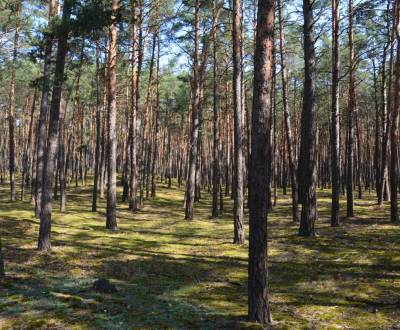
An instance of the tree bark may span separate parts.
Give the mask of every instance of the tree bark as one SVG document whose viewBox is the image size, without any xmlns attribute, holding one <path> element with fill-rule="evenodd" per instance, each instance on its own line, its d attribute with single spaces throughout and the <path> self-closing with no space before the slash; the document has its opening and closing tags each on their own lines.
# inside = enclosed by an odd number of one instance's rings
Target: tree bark
<svg viewBox="0 0 400 330">
<path fill-rule="evenodd" d="M 64 73 L 65 61 L 68 45 L 69 22 L 72 6 L 72 0 L 65 0 L 63 9 L 62 20 L 62 25 L 59 32 L 57 54 L 56 58 L 55 71 L 49 122 L 48 135 L 48 139 L 44 162 L 43 175 L 42 196 L 40 218 L 40 224 L 38 244 L 38 249 L 42 251 L 47 251 L 51 250 L 51 227 L 52 205 L 52 188 L 54 176 L 54 172 L 57 154 L 60 107 L 62 87 L 64 79 Z"/>
<path fill-rule="evenodd" d="M 95 157 L 95 163 L 94 182 L 92 198 L 92 212 L 97 212 L 97 200 L 99 180 L 100 162 L 101 127 L 100 90 L 100 62 L 99 64 L 100 51 L 99 38 L 96 41 L 96 134 Z"/>
<path fill-rule="evenodd" d="M 212 183 L 213 187 L 212 194 L 212 218 L 214 219 L 219 216 L 218 203 L 218 197 L 220 189 L 220 163 L 221 151 L 219 127 L 219 87 L 218 76 L 217 40 L 217 31 L 216 29 L 214 34 L 213 51 L 213 168 Z M 215 1 L 214 3 L 214 11 L 215 9 Z"/>
<path fill-rule="evenodd" d="M 36 106 L 37 92 L 37 87 L 35 87 L 34 94 L 32 102 L 30 117 L 28 134 L 28 138 L 25 145 L 23 155 L 22 175 L 21 182 L 21 199 L 23 202 L 25 193 L 26 174 L 30 175 L 29 174 L 29 160 L 31 156 L 32 150 L 32 144 L 33 128 L 34 114 Z"/>
<path fill-rule="evenodd" d="M 112 5 L 111 24 L 109 30 L 110 41 L 109 45 L 108 68 L 108 160 L 108 173 L 107 200 L 107 205 L 106 228 L 113 231 L 117 229 L 116 209 L 117 177 L 117 166 L 116 162 L 117 154 L 116 127 L 117 106 L 117 102 L 116 98 L 117 94 L 117 29 L 116 25 L 117 13 L 119 6 L 119 0 L 112 0 Z"/>
<path fill-rule="evenodd" d="M 398 157 L 399 141 L 399 125 L 400 103 L 400 0 L 396 0 L 396 26 L 397 48 L 395 71 L 395 87 L 394 92 L 395 102 L 392 114 L 391 133 L 391 158 L 390 177 L 391 199 L 391 206 L 390 210 L 391 222 L 395 223 L 399 223 L 398 204 L 398 195 L 399 177 L 398 179 L 399 171 Z"/>
<path fill-rule="evenodd" d="M 13 55 L 11 71 L 10 93 L 9 96 L 9 111 L 8 115 L 9 131 L 9 169 L 10 191 L 10 200 L 15 202 L 16 198 L 15 177 L 15 138 L 14 134 L 15 126 L 15 96 L 16 78 L 17 60 L 19 43 L 20 21 L 21 2 L 17 0 L 15 11 L 15 27 L 13 47 Z"/>
<path fill-rule="evenodd" d="M 355 96 L 354 57 L 354 44 L 353 21 L 353 9 L 352 0 L 349 0 L 348 8 L 349 22 L 348 32 L 349 44 L 348 43 L 349 51 L 349 80 L 348 103 L 347 126 L 347 156 L 346 185 L 347 207 L 347 217 L 354 217 L 353 185 L 353 159 L 354 137 L 354 133 L 353 120 L 355 109 Z"/>
<path fill-rule="evenodd" d="M 234 244 L 243 244 L 245 239 L 244 235 L 243 214 L 243 176 L 244 172 L 243 165 L 243 151 L 244 147 L 243 140 L 243 124 L 241 82 L 241 23 L 240 18 L 241 4 L 241 0 L 233 0 L 232 38 L 233 46 L 233 96 L 234 118 L 234 200 L 233 214 L 234 226 Z"/>
<path fill-rule="evenodd" d="M 249 178 L 249 206 L 250 210 L 249 221 L 249 250 L 248 279 L 248 313 L 249 321 L 261 323 L 268 323 L 272 322 L 270 310 L 268 288 L 267 247 L 267 224 L 268 202 L 267 190 L 271 177 L 270 169 L 268 165 L 271 146 L 270 133 L 270 125 L 272 113 L 271 95 L 272 91 L 272 56 L 274 20 L 274 1 L 268 0 L 259 0 L 258 4 L 257 27 L 254 68 L 254 83 L 251 140 L 251 148 Z"/>
<path fill-rule="evenodd" d="M 292 218 L 294 222 L 298 222 L 298 202 L 297 179 L 296 175 L 297 171 L 293 151 L 293 142 L 289 110 L 288 101 L 287 73 L 285 59 L 284 34 L 284 29 L 283 14 L 282 12 L 283 8 L 282 0 L 279 0 L 278 6 L 279 20 L 279 34 L 280 44 L 279 42 L 281 56 L 280 57 L 281 70 L 282 92 L 282 104 L 283 108 L 286 137 L 287 149 L 289 161 L 290 175 L 292 192 Z"/>
<path fill-rule="evenodd" d="M 340 179 L 341 175 L 340 170 L 340 111 L 339 102 L 340 98 L 339 81 L 340 64 L 339 43 L 339 25 L 340 17 L 339 0 L 332 0 L 332 78 L 331 101 L 331 169 L 332 191 L 332 195 L 331 226 L 334 227 L 339 226 L 340 222 L 339 214 L 340 206 Z"/>
<path fill-rule="evenodd" d="M 42 195 L 44 159 L 44 155 L 46 144 L 46 119 L 48 111 L 48 107 L 50 88 L 51 65 L 53 42 L 53 32 L 46 35 L 44 59 L 43 74 L 43 82 L 39 115 L 37 133 L 37 145 L 36 168 L 36 184 L 35 199 L 36 203 L 35 208 L 35 214 L 38 219 L 40 215 Z M 57 14 L 58 0 L 49 0 L 49 19 L 48 26 L 50 26 L 52 20 Z"/>
<path fill-rule="evenodd" d="M 313 9 L 315 2 L 311 0 L 303 0 L 303 6 L 304 24 L 303 28 L 304 38 L 304 57 L 305 61 L 304 78 L 303 109 L 301 119 L 301 140 L 299 166 L 299 172 L 300 176 L 299 185 L 302 186 L 301 193 L 302 206 L 299 235 L 308 237 L 315 235 L 315 222 L 317 218 L 317 198 L 316 194 L 317 174 L 316 139 L 316 133 L 317 129 L 316 125 L 315 96 L 315 77 L 316 73 L 315 58 L 314 20 Z"/>
</svg>

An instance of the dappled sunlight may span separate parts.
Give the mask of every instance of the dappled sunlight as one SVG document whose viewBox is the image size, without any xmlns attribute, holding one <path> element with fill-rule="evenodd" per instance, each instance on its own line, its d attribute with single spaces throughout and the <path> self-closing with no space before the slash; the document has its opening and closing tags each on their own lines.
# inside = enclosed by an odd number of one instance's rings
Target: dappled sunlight
<svg viewBox="0 0 400 330">
<path fill-rule="evenodd" d="M 225 215 L 215 220 L 210 219 L 210 201 L 208 196 L 197 205 L 193 222 L 183 221 L 183 191 L 161 187 L 155 199 L 147 201 L 143 210 L 131 213 L 126 204 L 118 204 L 118 231 L 110 232 L 105 229 L 104 200 L 100 202 L 98 214 L 90 212 L 90 188 L 74 189 L 68 197 L 67 212 L 59 213 L 55 204 L 52 232 L 53 251 L 50 255 L 36 251 L 38 220 L 34 218 L 31 205 L 27 202 L 8 203 L 6 190 L 2 186 L 0 216 L 7 274 L 0 290 L 0 328 L 56 329 L 199 328 L 245 328 L 254 326 L 246 322 L 247 306 L 247 243 L 243 246 L 232 246 L 232 232 L 231 201 L 227 198 Z M 279 195 L 278 204 L 269 216 L 269 256 L 271 301 L 275 328 L 289 329 L 300 328 L 334 328 L 338 326 L 361 329 L 376 326 L 389 328 L 400 322 L 400 227 L 391 225 L 387 217 L 387 205 L 382 209 L 375 208 L 372 195 L 362 202 L 355 202 L 355 218 L 343 219 L 340 228 L 329 227 L 330 194 L 320 191 L 319 218 L 316 238 L 305 239 L 297 236 L 297 225 L 291 222 L 289 195 Z M 96 278 L 106 278 L 116 285 L 118 291 L 114 294 L 102 294 L 94 291 L 91 286 Z"/>
</svg>

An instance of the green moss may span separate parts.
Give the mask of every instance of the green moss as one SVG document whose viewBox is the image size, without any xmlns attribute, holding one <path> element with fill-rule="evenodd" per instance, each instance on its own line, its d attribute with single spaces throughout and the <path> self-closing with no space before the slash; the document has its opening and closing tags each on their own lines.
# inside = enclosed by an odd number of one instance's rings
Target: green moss
<svg viewBox="0 0 400 330">
<path fill-rule="evenodd" d="M 210 201 L 207 195 L 196 207 L 194 221 L 183 221 L 183 191 L 160 186 L 156 199 L 147 201 L 143 210 L 132 214 L 126 204 L 118 204 L 118 232 L 105 231 L 105 203 L 100 201 L 98 213 L 90 213 L 91 187 L 70 190 L 66 213 L 59 213 L 54 205 L 52 240 L 53 248 L 52 254 L 42 254 L 35 250 L 38 231 L 38 220 L 33 217 L 32 206 L 22 202 L 12 203 L 8 201 L 7 187 L 0 187 L 0 227 L 5 249 L 7 277 L 0 285 L 0 328 L 45 329 L 81 329 L 228 328 L 260 329 L 260 326 L 246 322 L 247 306 L 247 246 L 232 246 L 231 200 L 226 199 L 226 213 L 217 220 L 210 220 Z M 290 194 L 278 197 L 278 205 L 269 216 L 269 257 L 271 302 L 275 329 L 330 329 L 341 328 L 366 329 L 389 328 L 400 322 L 399 308 L 400 272 L 399 241 L 400 227 L 389 224 L 387 204 L 381 209 L 374 207 L 373 195 L 355 203 L 356 219 L 343 219 L 341 228 L 329 228 L 330 201 L 328 192 L 319 192 L 319 219 L 317 225 L 318 237 L 311 239 L 297 237 L 297 227 L 290 220 Z M 117 294 L 98 294 L 91 289 L 93 281 L 104 276 L 118 287 Z"/>
</svg>

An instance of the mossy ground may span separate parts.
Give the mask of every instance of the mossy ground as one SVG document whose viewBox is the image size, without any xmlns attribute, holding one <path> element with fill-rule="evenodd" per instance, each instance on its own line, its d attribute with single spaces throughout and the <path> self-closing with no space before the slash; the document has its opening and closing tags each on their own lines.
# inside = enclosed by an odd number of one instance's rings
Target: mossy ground
<svg viewBox="0 0 400 330">
<path fill-rule="evenodd" d="M 247 244 L 243 246 L 232 246 L 232 233 L 231 202 L 226 200 L 227 212 L 217 220 L 210 220 L 210 201 L 208 196 L 196 205 L 195 220 L 188 222 L 183 220 L 183 192 L 175 188 L 168 190 L 160 183 L 157 198 L 147 201 L 143 210 L 133 214 L 128 211 L 126 204 L 119 203 L 118 232 L 105 231 L 104 201 L 100 202 L 99 212 L 91 213 L 91 187 L 70 189 L 67 212 L 60 214 L 56 205 L 53 219 L 52 238 L 53 252 L 49 255 L 35 251 L 38 231 L 38 220 L 34 218 L 29 202 L 8 202 L 8 187 L 0 187 L 0 226 L 6 260 L 7 279 L 0 285 L 0 328 L 5 329 L 225 329 L 254 328 L 258 326 L 246 323 L 247 303 Z M 319 191 L 319 205 L 318 236 L 311 239 L 297 237 L 297 226 L 290 221 L 290 196 L 279 196 L 278 204 L 269 217 L 269 246 L 270 286 L 274 329 L 392 329 L 400 327 L 400 227 L 388 223 L 388 205 L 381 209 L 375 208 L 373 195 L 357 201 L 355 207 L 356 218 L 343 220 L 339 228 L 329 228 L 329 193 Z M 91 289 L 93 281 L 101 276 L 108 279 L 118 287 L 117 294 L 98 294 Z"/>
</svg>

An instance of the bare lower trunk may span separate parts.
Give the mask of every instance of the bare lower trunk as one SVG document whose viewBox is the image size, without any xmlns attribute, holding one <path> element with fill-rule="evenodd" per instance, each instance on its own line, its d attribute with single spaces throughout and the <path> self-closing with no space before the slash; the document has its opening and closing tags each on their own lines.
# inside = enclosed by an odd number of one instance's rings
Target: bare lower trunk
<svg viewBox="0 0 400 330">
<path fill-rule="evenodd" d="M 112 6 L 111 25 L 109 30 L 110 38 L 108 62 L 108 173 L 107 201 L 106 228 L 110 230 L 116 230 L 117 228 L 116 210 L 117 176 L 117 168 L 116 164 L 117 152 L 116 129 L 117 103 L 116 97 L 117 91 L 117 38 L 116 15 L 119 5 L 119 0 L 112 0 Z"/>
<path fill-rule="evenodd" d="M 240 53 L 241 37 L 240 22 L 241 0 L 233 0 L 233 24 L 232 28 L 233 48 L 233 95 L 234 117 L 234 189 L 234 205 L 233 209 L 234 231 L 234 244 L 243 244 L 245 239 L 244 236 L 243 213 L 243 151 L 244 147 L 243 142 L 243 122 L 241 92 L 241 58 Z"/>
<path fill-rule="evenodd" d="M 17 59 L 19 43 L 20 17 L 21 4 L 18 0 L 15 12 L 15 28 L 13 50 L 13 56 L 11 72 L 11 78 L 9 100 L 9 111 L 8 115 L 9 129 L 9 170 L 10 192 L 10 197 L 11 201 L 16 201 L 15 174 L 15 139 L 14 135 L 15 125 L 15 95 L 16 79 Z"/>
<path fill-rule="evenodd" d="M 251 140 L 251 148 L 249 178 L 249 206 L 250 210 L 249 221 L 249 253 L 248 276 L 248 313 L 249 321 L 263 324 L 272 322 L 270 310 L 268 286 L 267 250 L 267 215 L 268 211 L 267 190 L 271 177 L 270 169 L 268 165 L 271 146 L 270 133 L 270 125 L 272 113 L 271 95 L 272 77 L 272 58 L 274 15 L 274 2 L 269 0 L 258 0 L 258 13 L 254 71 L 254 83 Z"/>
<path fill-rule="evenodd" d="M 299 173 L 301 173 L 301 180 L 298 184 L 302 186 L 302 207 L 299 234 L 299 236 L 315 236 L 315 222 L 317 218 L 317 198 L 316 194 L 317 174 L 316 139 L 316 133 L 317 129 L 316 125 L 315 100 L 315 77 L 316 73 L 315 60 L 315 42 L 313 29 L 314 25 L 314 21 L 313 8 L 314 2 L 310 0 L 303 0 L 303 6 L 304 24 L 303 28 L 304 36 L 304 57 L 305 61 L 304 78 L 303 110 L 301 120 L 301 140 L 299 166 Z"/>
<path fill-rule="evenodd" d="M 36 203 L 35 210 L 36 217 L 39 218 L 41 209 L 43 179 L 44 155 L 46 144 L 46 119 L 48 111 L 48 104 L 50 89 L 51 61 L 52 57 L 53 35 L 49 33 L 46 37 L 44 58 L 43 75 L 43 82 L 39 117 L 38 121 L 37 136 L 36 176 L 35 199 Z M 49 0 L 49 26 L 51 21 L 57 12 L 57 7 L 58 3 L 57 0 Z"/>
<path fill-rule="evenodd" d="M 59 35 L 56 62 L 51 105 L 50 112 L 47 148 L 46 148 L 43 174 L 42 199 L 41 203 L 40 222 L 38 249 L 44 251 L 49 251 L 51 248 L 51 227 L 52 205 L 52 188 L 54 177 L 54 173 L 57 154 L 59 122 L 61 95 L 64 76 L 65 59 L 68 46 L 69 22 L 72 4 L 72 0 L 65 0 L 62 19 L 64 23 Z"/>
<path fill-rule="evenodd" d="M 339 72 L 340 68 L 339 41 L 339 23 L 340 17 L 339 4 L 339 0 L 332 0 L 332 74 L 331 107 L 331 169 L 332 191 L 332 199 L 331 222 L 332 227 L 338 226 L 340 222 L 339 216 L 340 204 L 340 179 L 341 175 L 340 170 L 340 115 L 339 100 L 340 96 L 339 91 Z"/>
<path fill-rule="evenodd" d="M 398 200 L 397 193 L 398 195 L 399 177 L 398 179 L 399 173 L 398 155 L 399 143 L 399 125 L 400 103 L 400 1 L 398 0 L 397 1 L 396 15 L 397 19 L 396 25 L 397 47 L 397 52 L 395 76 L 395 87 L 394 92 L 395 102 L 392 114 L 391 135 L 391 165 L 390 169 L 391 207 L 391 222 L 395 223 L 399 223 L 398 204 Z"/>
</svg>

